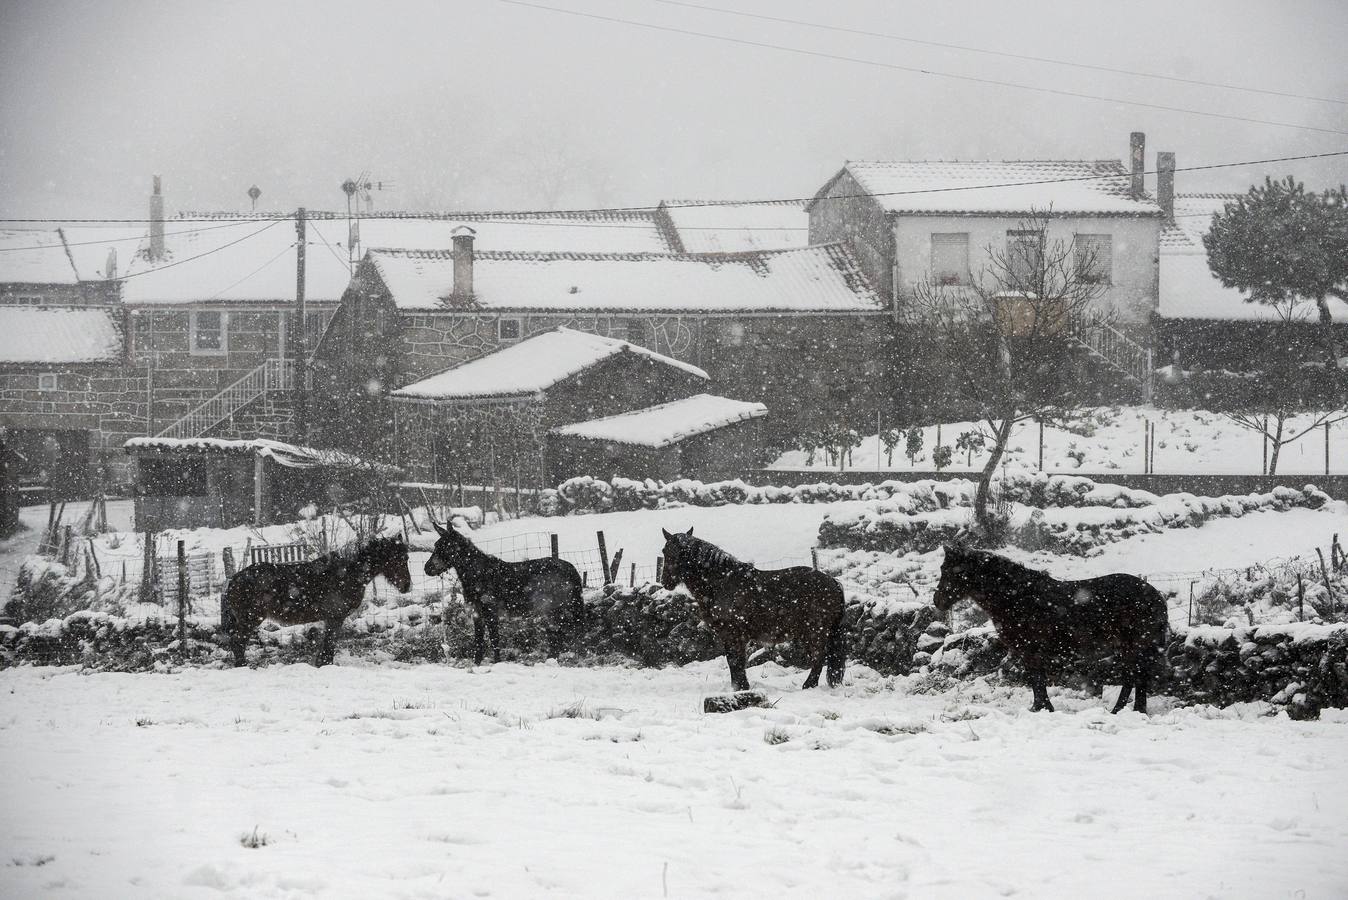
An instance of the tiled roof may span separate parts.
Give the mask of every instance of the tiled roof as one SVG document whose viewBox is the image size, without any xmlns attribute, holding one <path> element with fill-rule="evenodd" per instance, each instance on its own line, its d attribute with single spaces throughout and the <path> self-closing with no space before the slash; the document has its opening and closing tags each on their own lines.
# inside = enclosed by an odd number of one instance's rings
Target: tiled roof
<svg viewBox="0 0 1348 900">
<path fill-rule="evenodd" d="M 505 252 L 479 249 L 474 258 L 474 295 L 470 308 L 493 309 L 728 311 L 806 311 L 881 312 L 883 303 L 861 273 L 851 253 L 840 243 L 795 249 L 735 254 L 606 254 Z M 448 308 L 453 285 L 453 260 L 449 251 L 372 250 L 368 256 L 399 309 L 428 310 Z"/>
<path fill-rule="evenodd" d="M 134 305 L 213 302 L 282 302 L 295 298 L 295 231 L 293 221 L 276 219 L 278 214 L 243 216 L 219 213 L 220 223 L 210 222 L 210 214 L 184 213 L 180 222 L 170 218 L 165 224 L 168 258 L 153 266 L 142 256 L 136 259 L 123 289 L 124 302 Z M 594 252 L 669 252 L 670 246 L 651 213 L 469 213 L 455 214 L 386 214 L 357 220 L 356 260 L 371 246 L 421 250 L 449 250 L 454 228 L 467 223 L 477 232 L 478 246 L 523 251 Z M 307 239 L 306 298 L 313 302 L 337 302 L 349 284 L 351 272 L 348 266 L 350 236 L 346 217 L 320 213 L 309 217 Z"/>
<path fill-rule="evenodd" d="M 368 468 L 381 471 L 401 471 L 395 467 L 383 463 L 369 462 L 344 452 L 330 449 L 318 449 L 266 439 L 235 440 L 197 437 L 184 439 L 155 437 L 131 438 L 123 444 L 127 452 L 142 450 L 159 452 L 222 453 L 245 454 L 268 458 L 286 468 Z"/>
<path fill-rule="evenodd" d="M 1033 210 L 1052 210 L 1055 214 L 1110 215 L 1159 215 L 1159 207 L 1151 196 L 1136 199 L 1131 196 L 1129 173 L 1118 160 L 1066 160 L 1060 161 L 848 161 L 843 169 L 888 212 L 916 214 L 991 214 L 1024 215 Z M 817 202 L 832 187 L 832 181 L 815 197 Z"/>
<path fill-rule="evenodd" d="M 1279 310 L 1264 303 L 1248 302 L 1243 291 L 1223 285 L 1210 269 L 1202 239 L 1210 227 L 1212 215 L 1242 194 L 1178 194 L 1175 199 L 1175 221 L 1166 225 L 1162 231 L 1159 265 L 1159 293 L 1158 316 L 1168 319 L 1194 319 L 1255 322 L 1279 320 Z M 1312 302 L 1302 302 L 1292 312 L 1297 319 L 1315 320 L 1318 311 Z M 1329 306 L 1336 321 L 1348 321 L 1348 303 L 1330 297 Z"/>
<path fill-rule="evenodd" d="M 632 343 L 562 327 L 467 362 L 394 391 L 391 395 L 398 398 L 428 400 L 471 399 L 527 396 L 543 391 L 562 381 L 611 358 L 625 353 L 647 358 L 705 380 L 709 376 L 702 369 Z"/>
<path fill-rule="evenodd" d="M 119 324 L 120 310 L 95 307 L 0 306 L 0 364 L 51 364 L 115 362 L 121 359 L 121 330 Z"/>
<path fill-rule="evenodd" d="M 735 400 L 703 393 L 687 398 L 629 412 L 554 428 L 551 433 L 563 436 L 657 448 L 664 448 L 680 441 L 743 421 L 767 415 L 765 404 Z"/>
<path fill-rule="evenodd" d="M 719 252 L 734 252 L 801 247 L 808 245 L 808 218 L 803 201 L 781 201 L 754 203 L 683 200 L 666 200 L 661 203 L 660 210 L 667 218 L 682 251 L 690 253 Z"/>
</svg>

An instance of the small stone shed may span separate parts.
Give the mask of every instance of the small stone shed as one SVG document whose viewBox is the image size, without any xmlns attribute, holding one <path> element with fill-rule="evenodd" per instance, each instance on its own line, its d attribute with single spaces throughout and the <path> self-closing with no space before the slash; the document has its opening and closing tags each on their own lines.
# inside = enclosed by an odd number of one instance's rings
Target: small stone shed
<svg viewBox="0 0 1348 900">
<path fill-rule="evenodd" d="M 679 478 L 715 480 L 764 464 L 761 419 L 768 414 L 765 404 L 735 400 L 703 393 L 679 400 L 582 422 L 557 427 L 550 432 L 549 462 L 555 482 L 579 474 L 672 480 Z"/>
<path fill-rule="evenodd" d="M 396 474 L 395 467 L 366 462 L 348 454 L 262 439 L 253 440 L 137 438 L 126 441 L 125 450 L 132 456 L 136 529 L 159 531 L 167 528 L 228 527 L 250 524 L 259 526 L 296 518 L 298 510 L 311 502 L 324 509 L 365 494 L 373 482 Z"/>
<path fill-rule="evenodd" d="M 574 467 L 596 464 L 609 475 L 612 466 L 601 441 L 587 450 L 551 451 L 557 440 L 591 443 L 580 433 L 564 439 L 553 430 L 561 426 L 578 425 L 705 395 L 709 376 L 700 368 L 627 341 L 561 327 L 392 391 L 399 463 L 413 478 L 434 482 L 532 488 L 549 487 L 572 475 L 591 473 Z M 630 443 L 622 469 L 638 477 L 649 477 L 668 467 L 672 454 L 651 453 L 666 447 L 644 447 Z"/>
</svg>

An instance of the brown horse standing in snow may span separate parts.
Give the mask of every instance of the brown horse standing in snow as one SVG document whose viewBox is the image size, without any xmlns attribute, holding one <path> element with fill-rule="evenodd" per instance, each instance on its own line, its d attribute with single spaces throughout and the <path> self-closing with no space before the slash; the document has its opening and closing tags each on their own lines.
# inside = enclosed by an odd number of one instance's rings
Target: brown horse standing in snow
<svg viewBox="0 0 1348 900">
<path fill-rule="evenodd" d="M 333 663 L 333 640 L 342 623 L 362 603 L 366 585 L 381 574 L 403 594 L 411 589 L 407 544 L 401 535 L 394 538 L 374 538 L 350 559 L 334 553 L 312 561 L 282 564 L 266 562 L 249 565 L 230 579 L 221 601 L 221 626 L 228 636 L 236 667 L 246 665 L 245 652 L 248 639 L 255 634 L 262 621 L 269 618 L 283 625 L 304 624 L 321 621 L 325 622 L 325 631 L 314 665 L 319 666 Z"/>
<path fill-rule="evenodd" d="M 1122 670 L 1122 688 L 1112 712 L 1117 714 L 1127 703 L 1130 691 L 1136 690 L 1135 710 L 1145 713 L 1148 687 L 1162 652 L 1168 624 L 1166 601 L 1161 593 L 1141 579 L 1124 573 L 1082 580 L 1062 581 L 994 554 L 947 545 L 939 582 L 932 602 L 944 614 L 960 599 L 970 598 L 988 613 L 1007 648 L 1021 660 L 1028 674 L 1034 695 L 1032 711 L 1054 710 L 1047 694 L 1048 671 L 1069 655 L 1111 655 Z"/>
</svg>

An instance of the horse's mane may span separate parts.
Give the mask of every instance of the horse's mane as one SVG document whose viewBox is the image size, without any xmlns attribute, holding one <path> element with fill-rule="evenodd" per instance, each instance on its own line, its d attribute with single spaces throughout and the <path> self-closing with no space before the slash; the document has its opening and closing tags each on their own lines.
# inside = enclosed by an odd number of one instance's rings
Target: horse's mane
<svg viewBox="0 0 1348 900">
<path fill-rule="evenodd" d="M 750 564 L 740 560 L 719 547 L 704 540 L 696 537 L 689 537 L 691 551 L 690 555 L 691 559 L 702 567 L 711 568 L 753 568 Z"/>
<path fill-rule="evenodd" d="M 967 557 L 977 560 L 980 567 L 986 574 L 1002 584 L 1012 580 L 1018 588 L 1037 588 L 1027 591 L 1020 591 L 1027 597 L 1032 597 L 1040 603 L 1047 602 L 1055 593 L 1053 588 L 1061 586 L 1062 582 L 1044 572 L 1029 567 L 1000 555 L 976 550 L 965 553 Z"/>
</svg>

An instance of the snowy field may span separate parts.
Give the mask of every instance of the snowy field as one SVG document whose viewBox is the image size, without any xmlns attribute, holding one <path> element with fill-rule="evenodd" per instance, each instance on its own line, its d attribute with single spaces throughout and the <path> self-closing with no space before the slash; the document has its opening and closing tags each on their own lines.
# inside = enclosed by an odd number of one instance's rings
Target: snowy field
<svg viewBox="0 0 1348 900">
<path fill-rule="evenodd" d="M 728 687 L 721 662 L 664 670 L 502 665 L 474 671 L 436 666 L 373 666 L 340 656 L 336 667 L 280 666 L 258 670 L 191 670 L 171 675 L 79 674 L 71 670 L 29 668 L 0 672 L 0 766 L 8 775 L 1 826 L 0 895 L 7 897 L 733 897 L 1336 898 L 1348 893 L 1347 715 L 1330 710 L 1319 723 L 1261 716 L 1265 707 L 1170 709 L 1162 697 L 1149 716 L 1104 714 L 1099 699 L 1055 692 L 1056 714 L 1029 714 L 1027 691 L 971 682 L 944 693 L 911 694 L 915 679 L 880 677 L 856 665 L 840 689 L 799 692 L 800 673 L 770 666 L 751 671 L 779 705 L 720 716 L 700 713 L 701 697 Z"/>
<path fill-rule="evenodd" d="M 1143 473 L 1144 422 L 1149 421 L 1155 426 L 1156 474 L 1260 474 L 1263 470 L 1262 437 L 1215 412 L 1167 409 L 1143 406 L 1089 408 L 1075 411 L 1070 427 L 1046 426 L 1044 430 L 1044 470 L 1049 472 L 1105 475 Z M 850 471 L 933 471 L 932 451 L 937 445 L 937 426 L 923 429 L 922 450 L 911 464 L 901 438 L 891 460 L 874 434 L 866 435 L 845 468 Z M 1325 439 L 1323 427 L 1284 447 L 1277 467 L 1280 474 L 1322 475 L 1325 471 Z M 1015 424 L 1005 460 L 1012 464 L 1038 467 L 1039 425 L 1029 420 Z M 1330 427 L 1330 472 L 1338 474 L 1348 472 L 1348 421 Z M 820 452 L 810 466 L 805 452 L 793 450 L 785 453 L 772 464 L 775 469 L 838 471 Z M 987 454 L 956 452 L 946 472 L 960 473 L 979 470 Z M 981 427 L 968 421 L 942 424 L 940 443 L 953 447 L 960 434 Z M 1303 416 L 1288 420 L 1288 432 L 1297 434 L 1315 419 Z"/>
</svg>

